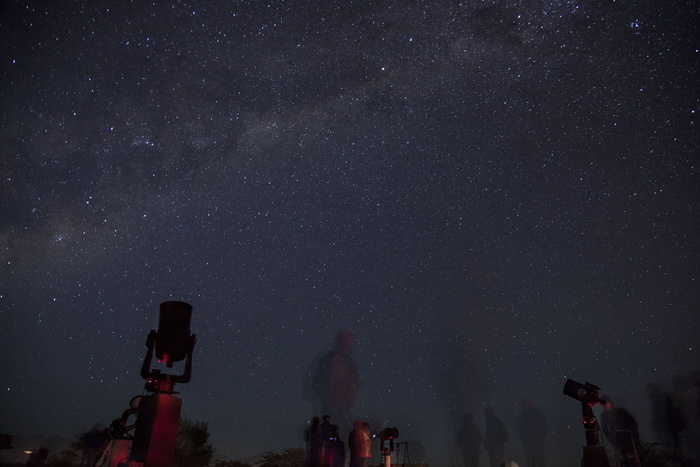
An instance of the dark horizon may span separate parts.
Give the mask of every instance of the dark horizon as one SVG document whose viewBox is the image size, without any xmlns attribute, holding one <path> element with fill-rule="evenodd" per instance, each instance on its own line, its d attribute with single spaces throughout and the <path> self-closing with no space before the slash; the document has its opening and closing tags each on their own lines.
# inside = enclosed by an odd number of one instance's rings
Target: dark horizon
<svg viewBox="0 0 700 467">
<path fill-rule="evenodd" d="M 580 402 L 559 392 L 553 396 L 560 396 L 565 404 L 535 405 L 543 411 L 549 427 L 546 442 L 546 457 L 549 465 L 574 465 L 580 462 L 582 449 L 587 441 L 582 421 Z M 369 417 L 333 416 L 330 421 L 344 428 L 355 419 L 370 421 L 374 433 L 388 426 L 396 426 L 400 434 L 396 442 L 409 443 L 410 461 L 435 465 L 429 460 L 436 458 L 432 452 L 438 449 L 443 453 L 449 452 L 450 461 L 462 466 L 457 439 L 458 426 L 449 437 L 449 417 L 445 417 L 442 434 L 448 433 L 437 444 L 427 445 L 421 438 L 413 436 L 418 433 L 429 436 L 430 431 L 418 425 L 405 414 L 397 414 L 393 420 L 409 420 L 405 427 L 381 418 L 372 413 Z M 673 449 L 670 433 L 664 430 L 665 439 L 661 439 L 654 424 L 652 412 L 652 401 L 645 387 L 641 393 L 625 400 L 613 398 L 617 405 L 629 411 L 637 422 L 642 443 L 659 443 L 659 450 L 672 457 Z M 297 439 L 293 444 L 272 446 L 258 452 L 247 452 L 246 448 L 237 443 L 232 433 L 213 432 L 209 426 L 210 440 L 216 450 L 215 459 L 243 460 L 259 458 L 267 452 L 293 448 L 306 449 L 304 434 L 309 425 L 299 422 L 295 431 L 286 435 L 287 440 Z M 69 436 L 57 434 L 49 435 L 15 436 L 15 455 L 20 447 L 29 446 L 34 449 L 41 447 L 50 447 L 50 455 L 58 454 L 61 450 L 49 446 L 66 448 L 76 435 L 95 427 L 108 427 L 111 420 L 98 421 Z M 523 446 L 515 422 L 520 406 L 512 406 L 513 412 L 501 412 L 509 405 L 493 401 L 489 404 L 483 404 L 482 409 L 489 406 L 496 407 L 497 416 L 506 424 L 510 438 L 507 444 L 506 460 L 512 460 L 523 466 Z M 692 392 L 688 394 L 697 404 L 698 384 L 698 371 L 677 376 L 673 379 L 682 377 L 686 379 Z M 675 401 L 681 397 L 671 389 L 671 381 L 653 382 L 662 390 L 664 398 L 673 395 Z M 485 420 L 482 412 L 473 413 L 476 424 L 483 433 Z M 372 461 L 375 465 L 380 459 L 378 441 L 374 440 Z M 611 443 L 600 434 L 600 439 L 614 463 Z M 220 445 L 221 436 L 234 440 L 235 447 Z M 34 438 L 53 439 L 50 445 L 26 441 Z M 202 422 L 186 409 L 187 403 L 183 407 L 183 417 Z M 488 453 L 481 444 L 481 463 L 487 465 Z M 683 412 L 690 426 L 697 423 L 697 416 L 694 420 L 691 413 Z M 263 427 L 251 428 L 249 434 L 255 436 L 265 432 Z M 597 404 L 593 408 L 599 423 L 603 408 Z M 552 418 L 554 405 L 560 410 L 568 408 L 567 413 L 560 412 L 558 417 Z M 603 390 L 599 393 L 605 398 L 615 392 Z M 341 437 L 346 444 L 348 433 L 341 432 Z M 178 396 L 187 400 L 183 390 Z M 452 423 L 462 420 L 452 417 Z M 180 385 L 177 389 L 182 390 L 186 385 Z M 686 442 L 692 442 L 688 436 Z"/>
</svg>

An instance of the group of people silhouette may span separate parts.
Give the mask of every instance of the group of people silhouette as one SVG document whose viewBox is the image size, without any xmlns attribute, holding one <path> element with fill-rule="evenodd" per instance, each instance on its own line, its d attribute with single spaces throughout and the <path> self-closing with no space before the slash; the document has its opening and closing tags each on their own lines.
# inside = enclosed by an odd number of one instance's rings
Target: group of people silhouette
<svg viewBox="0 0 700 467">
<path fill-rule="evenodd" d="M 340 433 L 339 426 L 331 423 L 329 415 L 324 415 L 321 419 L 314 417 L 311 424 L 306 431 L 307 450 L 310 467 L 344 467 L 346 458 L 345 443 Z M 369 424 L 358 420 L 354 422 L 353 428 L 348 435 L 348 441 L 347 446 L 350 452 L 349 467 L 366 467 L 372 455 L 371 450 L 372 443 Z"/>
<path fill-rule="evenodd" d="M 677 375 L 671 378 L 669 391 L 660 383 L 647 383 L 646 390 L 650 400 L 652 434 L 653 440 L 661 449 L 661 451 L 680 461 L 684 465 L 700 466 L 700 371 L 695 371 L 690 373 Z"/>
<path fill-rule="evenodd" d="M 328 467 L 343 466 L 345 462 L 345 445 L 340 432 L 349 430 L 352 414 L 360 384 L 360 376 L 357 365 L 352 356 L 355 339 L 354 333 L 347 328 L 337 332 L 334 348 L 323 354 L 312 364 L 306 380 L 305 393 L 314 406 L 314 413 L 326 413 L 322 420 L 316 417 L 306 431 L 310 467 Z M 651 403 L 652 442 L 666 455 L 687 465 L 699 465 L 700 459 L 700 371 L 672 378 L 670 391 L 659 384 L 649 383 L 646 387 Z M 465 467 L 479 467 L 482 448 L 487 453 L 490 467 L 500 467 L 506 464 L 505 460 L 509 434 L 505 424 L 499 418 L 491 406 L 484 409 L 485 424 L 483 433 L 475 423 L 476 417 L 471 413 L 465 414 L 457 439 Z M 642 457 L 639 430 L 635 417 L 627 410 L 618 406 L 606 395 L 600 401 L 602 411 L 599 416 L 600 431 L 616 458 L 617 466 L 638 466 Z M 521 467 L 547 467 L 545 442 L 550 431 L 543 412 L 527 397 L 521 397 L 521 409 L 514 419 L 517 438 L 522 447 L 521 454 L 516 456 Z M 349 467 L 366 467 L 371 457 L 372 436 L 367 423 L 356 421 L 352 430 L 348 435 Z M 330 422 L 331 416 L 340 423 L 341 428 Z"/>
<path fill-rule="evenodd" d="M 700 466 L 700 372 L 696 372 L 672 377 L 669 388 L 657 383 L 647 383 L 646 388 L 650 403 L 650 434 L 642 444 L 637 420 L 629 410 L 615 404 L 610 396 L 604 395 L 599 399 L 600 412 L 597 416 L 602 443 L 608 446 L 610 455 L 616 456 L 610 464 L 625 467 L 640 467 L 648 463 L 647 456 L 653 455 L 684 466 Z M 488 455 L 490 467 L 500 467 L 505 465 L 506 446 L 509 441 L 509 434 L 505 424 L 497 417 L 493 407 L 485 407 L 485 425 L 483 433 L 475 423 L 475 415 L 467 413 L 459 430 L 457 442 L 461 451 L 465 467 L 479 467 L 482 448 Z M 521 408 L 515 419 L 517 435 L 522 445 L 522 455 L 517 456 L 520 467 L 546 467 L 545 440 L 550 431 L 542 411 L 535 406 L 530 398 L 524 396 L 521 400 Z"/>
<path fill-rule="evenodd" d="M 670 391 L 664 390 L 661 384 L 647 383 L 646 389 L 651 405 L 651 433 L 649 446 L 657 446 L 653 450 L 656 455 L 660 455 L 684 466 L 700 466 L 700 371 L 686 375 L 678 375 L 672 378 Z M 609 442 L 617 458 L 617 465 L 625 467 L 637 467 L 645 464 L 648 448 L 642 445 L 638 424 L 634 416 L 626 409 L 615 405 L 609 396 L 603 396 L 601 404 L 603 411 L 600 416 L 600 428 L 605 440 Z"/>
<path fill-rule="evenodd" d="M 475 418 L 472 413 L 465 414 L 458 436 L 458 444 L 462 453 L 463 460 L 465 467 L 479 467 L 482 445 L 488 454 L 490 467 L 500 467 L 505 465 L 506 444 L 509 440 L 509 434 L 506 426 L 496 414 L 492 407 L 486 407 L 484 411 L 485 419 L 484 435 L 474 422 Z M 521 410 L 516 419 L 518 435 L 523 445 L 525 462 L 524 466 L 531 467 L 545 467 L 545 438 L 548 433 L 547 422 L 541 410 L 534 405 L 531 399 L 523 396 Z"/>
</svg>

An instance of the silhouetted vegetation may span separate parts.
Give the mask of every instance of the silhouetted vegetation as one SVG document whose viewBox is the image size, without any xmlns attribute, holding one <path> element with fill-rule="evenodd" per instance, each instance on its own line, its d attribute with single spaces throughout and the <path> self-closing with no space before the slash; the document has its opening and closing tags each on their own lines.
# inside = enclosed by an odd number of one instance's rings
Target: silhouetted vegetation
<svg viewBox="0 0 700 467">
<path fill-rule="evenodd" d="M 186 417 L 181 419 L 178 431 L 177 446 L 176 444 L 174 467 L 207 467 L 213 461 L 214 449 L 209 440 L 208 424 L 206 422 L 194 421 Z"/>
<path fill-rule="evenodd" d="M 104 450 L 110 438 L 101 430 L 96 425 L 93 429 L 80 432 L 70 444 L 68 448 L 48 457 L 47 464 L 53 467 L 78 467 L 86 464 L 92 464 L 97 461 Z"/>
<path fill-rule="evenodd" d="M 251 464 L 244 462 L 236 460 L 233 461 L 229 460 L 222 460 L 215 462 L 215 463 L 213 467 L 251 467 Z"/>
<path fill-rule="evenodd" d="M 288 448 L 281 451 L 271 451 L 265 454 L 261 463 L 260 462 L 260 467 L 306 467 L 306 454 L 304 450 L 299 448 Z"/>
<path fill-rule="evenodd" d="M 83 465 L 82 460 L 83 458 L 81 453 L 73 448 L 62 450 L 59 454 L 55 455 L 51 455 L 48 460 L 47 464 L 56 467 L 74 467 Z"/>
<path fill-rule="evenodd" d="M 645 467 L 681 467 L 681 462 L 674 456 L 665 452 L 658 443 L 648 443 L 642 442 L 640 448 L 640 455 L 645 461 L 644 463 Z"/>
</svg>

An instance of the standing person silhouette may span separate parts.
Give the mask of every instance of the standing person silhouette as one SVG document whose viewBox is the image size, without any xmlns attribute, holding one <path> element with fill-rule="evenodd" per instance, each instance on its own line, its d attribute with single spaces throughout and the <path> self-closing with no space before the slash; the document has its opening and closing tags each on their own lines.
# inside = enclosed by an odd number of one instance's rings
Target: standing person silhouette
<svg viewBox="0 0 700 467">
<path fill-rule="evenodd" d="M 545 454 L 545 439 L 548 433 L 548 428 L 546 420 L 542 411 L 535 406 L 531 398 L 524 396 L 521 399 L 521 410 L 516 419 L 516 424 L 519 437 L 523 443 L 525 458 L 525 467 L 546 467 Z"/>
<path fill-rule="evenodd" d="M 348 329 L 339 331 L 336 337 L 336 348 L 326 353 L 319 362 L 313 380 L 313 387 L 320 399 L 324 412 L 336 417 L 347 415 L 354 407 L 360 380 L 357 366 L 351 354 L 355 340 L 354 333 Z"/>
<path fill-rule="evenodd" d="M 667 407 L 669 394 L 663 390 L 659 384 L 651 382 L 646 384 L 645 389 L 649 397 L 651 418 L 650 425 L 653 436 L 652 441 L 658 442 L 664 453 L 669 454 L 673 453 L 673 441 L 668 429 L 668 420 Z"/>
<path fill-rule="evenodd" d="M 624 467 L 640 466 L 637 449 L 640 447 L 640 441 L 638 427 L 637 423 L 633 416 L 624 408 L 615 406 L 609 396 L 603 396 L 602 399 L 606 402 L 601 405 L 604 410 L 600 418 L 601 430 L 608 441 L 613 444 L 617 454 L 620 458 L 620 465 Z"/>
<path fill-rule="evenodd" d="M 311 425 L 307 429 L 305 434 L 307 446 L 308 462 L 309 467 L 320 467 L 320 462 L 321 448 L 320 421 L 319 417 L 313 417 Z"/>
<path fill-rule="evenodd" d="M 336 451 L 337 431 L 337 426 L 330 423 L 330 416 L 325 414 L 322 418 L 322 422 L 319 426 L 320 452 L 320 467 L 333 467 L 337 455 Z"/>
<path fill-rule="evenodd" d="M 480 453 L 482 439 L 482 435 L 479 429 L 474 423 L 474 416 L 470 413 L 466 413 L 463 419 L 463 422 L 459 430 L 458 437 L 458 444 L 463 457 L 465 467 L 479 467 Z"/>
<path fill-rule="evenodd" d="M 350 467 L 367 467 L 369 459 L 371 456 L 371 442 L 369 429 L 369 425 L 358 420 L 354 422 L 354 429 L 349 433 L 348 444 L 350 452 Z"/>
<path fill-rule="evenodd" d="M 500 419 L 496 417 L 495 413 L 492 407 L 485 407 L 486 422 L 486 426 L 484 438 L 484 447 L 489 453 L 490 467 L 500 467 L 504 463 L 505 455 L 505 445 L 509 438 L 506 427 Z"/>
</svg>

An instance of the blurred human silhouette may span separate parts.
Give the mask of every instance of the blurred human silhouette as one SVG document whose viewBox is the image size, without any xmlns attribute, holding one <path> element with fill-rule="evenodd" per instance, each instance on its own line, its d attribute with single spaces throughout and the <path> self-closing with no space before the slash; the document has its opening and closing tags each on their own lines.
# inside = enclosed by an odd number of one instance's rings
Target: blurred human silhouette
<svg viewBox="0 0 700 467">
<path fill-rule="evenodd" d="M 673 441 L 669 429 L 668 409 L 667 409 L 669 394 L 657 383 L 650 382 L 645 387 L 649 397 L 650 411 L 650 425 L 654 443 L 658 443 L 663 451 L 668 454 L 672 453 Z"/>
<path fill-rule="evenodd" d="M 684 465 L 700 466 L 700 409 L 699 394 L 694 386 L 692 376 L 679 375 L 672 378 L 672 392 L 668 400 L 667 410 L 669 425 L 669 431 L 673 437 L 674 451 Z"/>
<path fill-rule="evenodd" d="M 685 420 L 679 407 L 675 404 L 678 404 L 672 394 L 667 399 L 666 409 L 668 426 L 668 431 L 672 439 L 673 449 L 674 456 L 682 457 L 681 453 L 683 441 L 683 433 L 685 429 Z"/>
<path fill-rule="evenodd" d="M 482 435 L 479 429 L 474 423 L 474 416 L 470 412 L 464 415 L 462 426 L 461 424 L 458 434 L 458 444 L 462 454 L 465 467 L 479 467 L 480 453 L 482 439 Z"/>
<path fill-rule="evenodd" d="M 505 446 L 509 438 L 507 430 L 504 424 L 496 415 L 492 407 L 485 407 L 486 423 L 486 427 L 484 437 L 484 447 L 489 452 L 490 467 L 499 467 L 504 463 L 505 451 Z"/>
<path fill-rule="evenodd" d="M 367 422 L 363 422 L 363 430 L 366 437 L 368 441 L 364 455 L 366 459 L 365 467 L 369 464 L 372 456 L 372 449 L 373 441 L 371 429 L 371 425 Z"/>
<path fill-rule="evenodd" d="M 319 417 L 313 417 L 312 422 L 306 430 L 305 436 L 307 447 L 308 463 L 309 467 L 319 467 L 320 465 L 321 442 L 320 427 L 320 421 Z"/>
<path fill-rule="evenodd" d="M 324 415 L 322 418 L 322 422 L 319 426 L 320 450 L 320 467 L 335 467 L 344 464 L 344 445 L 339 437 L 338 426 L 330 423 L 330 416 Z"/>
<path fill-rule="evenodd" d="M 355 421 L 353 430 L 349 433 L 348 442 L 348 446 L 350 453 L 350 467 L 367 467 L 371 453 L 371 441 L 369 424 L 358 420 Z"/>
<path fill-rule="evenodd" d="M 330 415 L 324 415 L 319 426 L 320 456 L 320 465 L 323 467 L 327 467 L 331 465 L 332 453 L 331 442 L 335 432 L 334 426 L 330 423 Z"/>
<path fill-rule="evenodd" d="M 334 435 L 331 440 L 332 459 L 330 463 L 331 467 L 345 467 L 345 444 L 340 435 L 339 426 L 337 425 L 333 425 Z"/>
<path fill-rule="evenodd" d="M 523 443 L 525 459 L 524 467 L 546 467 L 545 452 L 545 439 L 548 434 L 548 428 L 546 420 L 542 411 L 535 406 L 531 398 L 524 396 L 521 399 L 521 410 L 516 418 L 516 424 L 519 438 Z"/>
<path fill-rule="evenodd" d="M 318 364 L 312 382 L 314 390 L 320 399 L 323 412 L 330 414 L 334 417 L 345 418 L 354 407 L 360 382 L 357 366 L 351 355 L 355 340 L 353 332 L 349 330 L 340 330 L 336 337 L 336 347 L 322 356 Z"/>
<path fill-rule="evenodd" d="M 691 387 L 690 392 L 693 403 L 690 408 L 691 429 L 689 434 L 689 438 L 692 449 L 692 457 L 694 460 L 696 466 L 700 466 L 700 370 L 690 372 L 689 379 L 690 377 Z"/>
<path fill-rule="evenodd" d="M 637 423 L 634 417 L 624 408 L 615 406 L 609 396 L 603 396 L 601 399 L 606 402 L 600 404 L 604 409 L 600 417 L 600 427 L 606 439 L 613 445 L 621 467 L 639 467 L 640 463 L 639 456 L 639 449 L 641 448 Z"/>
</svg>

